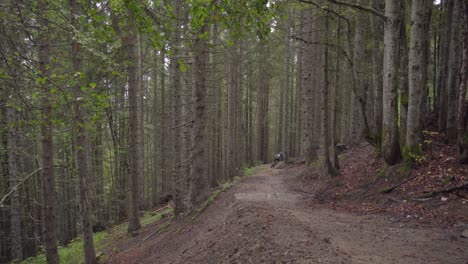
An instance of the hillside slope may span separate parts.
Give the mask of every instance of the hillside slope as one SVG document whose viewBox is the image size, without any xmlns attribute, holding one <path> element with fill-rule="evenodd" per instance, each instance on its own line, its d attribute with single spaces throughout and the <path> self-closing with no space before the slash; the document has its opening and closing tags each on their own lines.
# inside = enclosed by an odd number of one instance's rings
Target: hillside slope
<svg viewBox="0 0 468 264">
<path fill-rule="evenodd" d="M 244 178 L 240 183 L 223 193 L 197 217 L 193 221 L 175 222 L 158 232 L 158 224 L 154 225 L 152 229 L 146 229 L 136 237 L 115 244 L 110 252 L 105 252 L 103 263 L 334 263 L 442 263 L 465 264 L 468 259 L 468 239 L 460 238 L 460 230 L 430 226 L 423 226 L 411 221 L 395 221 L 392 217 L 378 214 L 359 215 L 322 208 L 311 207 L 309 202 L 315 194 L 298 190 L 301 167 L 295 166 L 288 169 L 272 169 L 264 166 L 253 176 Z"/>
</svg>

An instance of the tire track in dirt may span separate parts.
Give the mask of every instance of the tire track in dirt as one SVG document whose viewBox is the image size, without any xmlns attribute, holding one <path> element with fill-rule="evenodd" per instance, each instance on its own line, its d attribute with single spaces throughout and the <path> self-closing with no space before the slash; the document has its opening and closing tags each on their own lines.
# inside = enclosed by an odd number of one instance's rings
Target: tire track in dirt
<svg viewBox="0 0 468 264">
<path fill-rule="evenodd" d="M 170 226 L 165 232 L 142 244 L 137 242 L 139 238 L 125 250 L 112 255 L 107 263 L 334 263 L 443 263 L 466 264 L 468 260 L 468 240 L 460 237 L 448 230 L 428 227 L 421 227 L 411 224 L 396 223 L 386 216 L 378 215 L 360 216 L 336 212 L 331 210 L 309 208 L 305 206 L 306 195 L 295 191 L 289 185 L 296 180 L 297 170 L 291 169 L 279 170 L 263 167 L 256 175 L 246 178 L 223 194 L 192 222 L 176 223 Z"/>
</svg>

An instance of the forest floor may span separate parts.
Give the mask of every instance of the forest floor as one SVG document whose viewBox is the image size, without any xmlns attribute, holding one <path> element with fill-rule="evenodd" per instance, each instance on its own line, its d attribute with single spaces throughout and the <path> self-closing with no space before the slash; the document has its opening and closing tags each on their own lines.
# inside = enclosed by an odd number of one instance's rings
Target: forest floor
<svg viewBox="0 0 468 264">
<path fill-rule="evenodd" d="M 463 175 L 441 185 L 425 183 L 419 176 L 421 169 L 413 168 L 398 179 L 388 180 L 394 169 L 390 168 L 379 174 L 379 157 L 371 158 L 373 154 L 369 146 L 362 146 L 342 155 L 342 174 L 339 180 L 326 180 L 303 166 L 284 164 L 275 170 L 266 165 L 260 166 L 253 176 L 245 177 L 236 185 L 222 193 L 203 211 L 196 217 L 170 223 L 168 217 L 147 226 L 135 237 L 113 243 L 103 254 L 101 262 L 106 263 L 331 263 L 440 263 L 468 264 L 468 239 L 461 236 L 462 232 L 468 228 L 466 201 L 462 193 L 455 190 L 445 193 L 434 193 L 425 198 L 409 199 L 408 195 L 419 197 L 421 189 L 434 190 L 449 188 L 464 181 Z M 401 184 L 389 193 L 378 191 L 382 187 L 394 186 L 394 181 Z M 363 176 L 351 175 L 353 170 L 360 171 Z M 355 164 L 356 160 L 363 161 L 367 164 Z"/>
</svg>

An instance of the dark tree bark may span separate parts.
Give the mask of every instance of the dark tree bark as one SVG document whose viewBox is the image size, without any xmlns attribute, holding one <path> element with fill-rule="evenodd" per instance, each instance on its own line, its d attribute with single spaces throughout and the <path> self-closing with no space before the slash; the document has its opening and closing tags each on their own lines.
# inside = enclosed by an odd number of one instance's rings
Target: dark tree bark
<svg viewBox="0 0 468 264">
<path fill-rule="evenodd" d="M 301 155 L 305 155 L 306 163 L 310 163 L 312 160 L 313 124 L 312 126 L 314 110 L 313 109 L 313 87 L 312 83 L 313 73 L 312 69 L 314 61 L 313 60 L 314 48 L 312 44 L 314 41 L 312 32 L 314 31 L 313 26 L 312 11 L 308 10 L 304 15 L 304 36 L 309 43 L 304 44 L 304 47 L 302 61 L 303 65 L 302 72 L 302 78 L 301 108 L 301 118 L 302 122 L 301 127 Z"/>
<path fill-rule="evenodd" d="M 460 18 L 462 9 L 461 4 L 462 4 L 461 0 L 454 0 L 453 14 L 450 29 L 450 40 L 448 57 L 449 57 L 448 63 L 449 63 L 447 86 L 448 95 L 447 108 L 447 117 L 446 132 L 448 140 L 450 144 L 455 144 L 457 140 L 457 92 L 459 76 L 460 51 L 459 38 L 459 30 L 461 22 Z"/>
<path fill-rule="evenodd" d="M 453 12 L 454 0 L 444 0 L 444 16 L 443 23 L 441 31 L 440 49 L 439 70 L 439 76 L 438 85 L 439 100 L 438 125 L 440 131 L 446 131 L 447 123 L 448 94 L 448 88 L 447 81 L 448 83 L 449 61 L 449 52 L 452 20 Z"/>
<path fill-rule="evenodd" d="M 125 43 L 128 60 L 127 72 L 128 76 L 128 91 L 129 113 L 129 167 L 128 182 L 131 183 L 127 193 L 128 201 L 128 213 L 129 219 L 128 232 L 133 233 L 141 227 L 138 214 L 140 198 L 140 164 L 139 157 L 141 153 L 139 152 L 140 145 L 138 133 L 139 128 L 138 121 L 139 123 L 138 110 L 138 94 L 137 59 L 137 54 L 134 42 L 137 36 L 131 31 L 135 29 L 130 29 L 126 36 L 124 36 L 123 43 Z"/>
<path fill-rule="evenodd" d="M 161 98 L 160 99 L 161 131 L 160 141 L 161 152 L 160 167 L 161 181 L 160 186 L 157 186 L 158 190 L 160 190 L 160 196 L 162 196 L 169 192 L 170 187 L 168 174 L 169 174 L 168 168 L 169 166 L 166 157 L 170 152 L 168 146 L 168 139 L 167 120 L 168 118 L 166 110 L 168 103 L 167 104 L 166 81 L 165 63 L 166 53 L 164 49 L 162 49 L 160 55 L 161 73 L 159 81 L 160 81 Z"/>
<path fill-rule="evenodd" d="M 406 150 L 410 153 L 420 155 L 422 151 L 421 146 L 421 106 L 424 89 L 424 85 L 422 81 L 422 72 L 427 65 L 423 65 L 423 51 L 422 47 L 423 35 L 423 28 L 426 0 L 412 0 L 411 17 L 411 32 L 409 62 L 409 96 L 407 124 L 406 143 Z"/>
<path fill-rule="evenodd" d="M 398 100 L 397 96 L 398 86 L 397 82 L 398 78 L 399 47 L 399 43 L 401 16 L 401 0 L 385 0 L 385 13 L 386 19 L 385 23 L 384 44 L 384 64 L 383 68 L 384 72 L 383 85 L 383 134 L 382 149 L 384 160 L 389 164 L 395 164 L 400 160 L 401 156 L 398 134 Z"/>
<path fill-rule="evenodd" d="M 41 127 L 42 165 L 42 171 L 43 211 L 43 218 L 44 228 L 43 232 L 46 256 L 47 263 L 52 264 L 59 263 L 58 250 L 57 251 L 56 220 L 55 213 L 57 199 L 55 183 L 54 160 L 53 128 L 52 119 L 52 106 L 50 101 L 51 95 L 50 88 L 51 90 L 50 73 L 50 48 L 49 23 L 47 17 L 47 13 L 49 6 L 48 0 L 39 0 L 38 5 L 38 18 L 39 26 L 38 51 L 40 78 L 42 79 L 40 87 L 42 92 L 41 105 L 41 110 L 42 118 Z"/>
<path fill-rule="evenodd" d="M 19 175 L 18 162 L 19 162 L 17 141 L 19 135 L 16 126 L 15 110 L 10 107 L 6 109 L 7 114 L 6 118 L 8 122 L 7 144 L 8 162 L 8 171 L 9 175 L 10 189 L 14 188 L 10 196 L 10 235 L 11 258 L 21 260 L 23 259 L 23 249 L 21 215 L 21 202 L 20 191 L 18 187 L 18 184 L 20 180 Z"/>
<path fill-rule="evenodd" d="M 79 184 L 80 202 L 80 211 L 84 256 L 84 262 L 87 264 L 92 264 L 97 263 L 96 258 L 93 237 L 91 214 L 91 202 L 89 190 L 91 179 L 91 173 L 88 162 L 89 160 L 89 149 L 87 133 L 85 129 L 85 119 L 86 113 L 82 106 L 83 96 L 81 88 L 82 84 L 79 78 L 75 80 L 73 89 L 74 91 L 75 99 L 73 107 L 75 118 L 75 130 L 77 150 L 76 154 L 77 160 Z M 81 47 L 77 40 L 76 36 L 72 36 L 71 46 L 72 66 L 73 73 L 77 73 L 81 71 Z M 79 28 L 76 22 L 76 18 L 79 14 L 79 7 L 76 0 L 70 0 L 70 23 L 75 30 Z"/>
<path fill-rule="evenodd" d="M 331 163 L 337 174 L 340 167 L 339 164 L 338 153 L 336 149 L 336 144 L 338 139 L 337 128 L 339 125 L 337 115 L 337 111 L 339 103 L 338 91 L 341 86 L 340 84 L 341 54 L 340 50 L 341 40 L 341 18 L 339 18 L 337 25 L 337 36 L 338 36 L 336 49 L 335 50 L 335 54 L 336 58 L 335 63 L 335 70 L 334 83 L 332 87 L 331 94 L 330 116 L 331 130 L 330 134 L 331 138 L 330 143 L 330 151 Z"/>
<path fill-rule="evenodd" d="M 364 138 L 369 136 L 369 127 L 366 114 L 366 98 L 367 90 L 364 77 L 365 71 L 364 67 L 366 46 L 365 41 L 365 28 L 367 21 L 367 13 L 359 11 L 357 13 L 356 22 L 354 44 L 353 66 L 354 84 L 355 89 L 353 91 L 354 100 L 353 111 L 352 133 L 352 137 L 351 139 L 353 144 L 357 144 Z M 357 5 L 365 5 L 363 4 L 369 0 L 358 0 Z"/>
<path fill-rule="evenodd" d="M 209 28 L 206 22 L 196 33 L 193 45 L 194 52 L 193 71 L 193 75 L 194 84 L 192 94 L 192 124 L 193 128 L 192 135 L 192 169 L 190 175 L 190 200 L 192 209 L 200 206 L 206 199 L 208 195 L 208 148 L 207 125 L 207 74 L 209 58 L 209 46 L 207 41 L 204 36 L 209 35 Z"/>
<path fill-rule="evenodd" d="M 380 31 L 381 20 L 374 16 L 370 16 L 371 29 L 372 33 L 372 82 L 374 90 L 374 133 L 373 137 L 376 145 L 381 145 L 382 141 L 382 112 L 383 108 L 382 101 L 383 94 L 382 87 L 382 58 L 380 49 L 381 37 L 381 29 Z"/>
<path fill-rule="evenodd" d="M 257 156 L 257 160 L 267 163 L 269 160 L 269 122 L 268 118 L 269 108 L 269 74 L 267 66 L 267 56 L 269 49 L 268 44 L 263 41 L 261 41 L 259 45 L 260 48 L 259 53 L 259 73 L 257 77 L 258 84 L 257 89 Z"/>
<path fill-rule="evenodd" d="M 399 138 L 401 147 L 406 145 L 407 120 L 408 116 L 409 81 L 408 76 L 408 52 L 407 39 L 406 28 L 407 24 L 406 13 L 406 0 L 401 1 L 402 6 L 401 11 L 400 38 L 399 43 L 400 50 L 399 55 L 400 61 L 398 73 L 399 77 L 400 115 L 400 136 Z"/>
<path fill-rule="evenodd" d="M 333 135 L 333 129 L 329 131 L 329 88 L 328 65 L 328 61 L 329 51 L 328 45 L 324 45 L 323 50 L 323 59 L 322 57 L 323 65 L 323 72 L 324 78 L 322 86 L 322 99 L 321 112 L 322 118 L 321 123 L 322 130 L 321 132 L 323 141 L 322 154 L 322 162 L 323 169 L 325 174 L 335 176 L 336 172 L 330 161 L 330 155 L 329 151 L 330 145 L 330 139 Z M 326 14 L 325 21 L 325 43 L 328 43 L 329 18 Z"/>
<path fill-rule="evenodd" d="M 228 74 L 227 72 L 228 80 L 228 108 L 227 112 L 228 116 L 227 127 L 227 154 L 226 158 L 227 164 L 226 168 L 227 170 L 226 174 L 230 180 L 237 174 L 236 168 L 237 166 L 236 157 L 236 150 L 238 147 L 238 142 L 236 142 L 236 131 L 238 127 L 236 122 L 238 118 L 237 113 L 238 98 L 237 97 L 239 87 L 238 82 L 238 59 L 239 55 L 237 51 L 238 44 L 232 44 L 228 49 Z M 231 38 L 235 38 L 232 35 Z"/>
<path fill-rule="evenodd" d="M 182 144 L 183 136 L 181 127 L 183 126 L 182 105 L 181 95 L 182 93 L 182 87 L 181 76 L 182 72 L 180 68 L 179 60 L 181 56 L 181 28 L 183 20 L 182 15 L 182 6 L 183 2 L 180 0 L 176 0 L 173 2 L 174 6 L 174 44 L 173 42 L 174 53 L 171 58 L 172 92 L 172 122 L 173 156 L 174 158 L 172 162 L 174 166 L 172 172 L 174 201 L 175 205 L 175 215 L 178 216 L 186 211 L 186 207 L 183 201 L 184 191 L 184 183 L 186 178 L 184 176 L 181 165 L 183 161 L 180 159 L 182 152 Z"/>
<path fill-rule="evenodd" d="M 464 1 L 463 5 L 464 17 L 464 26 L 463 49 L 463 62 L 461 72 L 461 80 L 459 88 L 459 92 L 458 103 L 459 106 L 458 111 L 458 143 L 460 150 L 460 163 L 464 164 L 468 164 L 468 100 L 467 96 L 468 86 L 468 3 Z"/>
</svg>

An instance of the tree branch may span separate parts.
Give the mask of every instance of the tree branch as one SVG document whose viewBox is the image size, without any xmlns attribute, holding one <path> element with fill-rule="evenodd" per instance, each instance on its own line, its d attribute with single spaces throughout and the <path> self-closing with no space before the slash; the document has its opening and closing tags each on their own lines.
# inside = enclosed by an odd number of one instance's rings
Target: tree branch
<svg viewBox="0 0 468 264">
<path fill-rule="evenodd" d="M 363 11 L 368 12 L 380 18 L 385 19 L 386 19 L 385 15 L 377 10 L 369 6 L 364 6 L 357 4 L 349 3 L 337 0 L 326 0 L 329 2 L 334 4 L 341 5 L 349 7 Z M 325 10 L 325 8 L 320 7 L 320 6 L 311 0 L 296 0 L 303 3 L 310 4 Z M 335 14 L 337 14 L 336 11 Z"/>
<path fill-rule="evenodd" d="M 337 47 L 341 52 L 346 59 L 350 65 L 351 69 L 353 66 L 353 62 L 352 60 L 346 51 L 341 46 L 331 43 L 327 43 L 312 41 L 308 41 L 300 37 L 296 36 L 293 35 L 292 38 L 299 41 L 303 42 L 307 44 L 316 45 L 321 45 L 333 47 Z"/>
<path fill-rule="evenodd" d="M 37 169 L 25 177 L 15 186 L 0 200 L 0 207 L 3 207 L 3 204 L 7 197 L 11 195 L 14 191 L 16 191 L 18 187 L 31 177 L 38 172 L 42 170 L 42 168 L 39 168 Z"/>
</svg>

